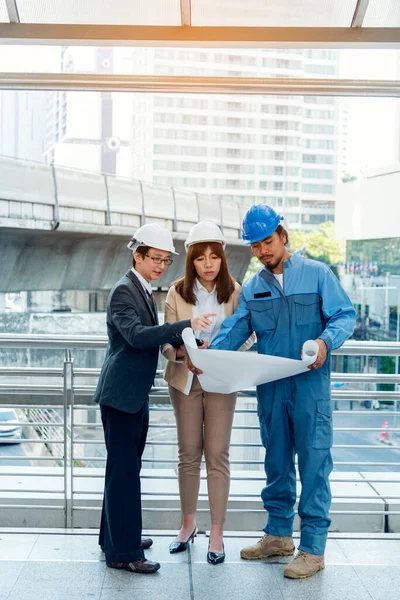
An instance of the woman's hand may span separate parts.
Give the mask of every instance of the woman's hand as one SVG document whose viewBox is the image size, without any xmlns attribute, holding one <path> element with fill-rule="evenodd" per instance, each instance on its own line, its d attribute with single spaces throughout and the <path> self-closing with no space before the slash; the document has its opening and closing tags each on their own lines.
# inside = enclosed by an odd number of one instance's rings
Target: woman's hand
<svg viewBox="0 0 400 600">
<path fill-rule="evenodd" d="M 195 331 L 206 331 L 211 324 L 212 324 L 212 319 L 211 321 L 209 317 L 217 316 L 216 313 L 210 313 L 206 314 L 203 314 L 197 317 L 191 319 L 191 328 Z"/>
<path fill-rule="evenodd" d="M 200 375 L 204 372 L 194 366 L 189 357 L 187 356 L 186 360 L 185 358 L 185 363 L 187 367 L 190 371 L 196 375 Z M 204 341 L 202 345 L 197 347 L 199 348 L 197 349 L 206 349 L 210 346 L 208 341 Z"/>
<path fill-rule="evenodd" d="M 204 372 L 194 366 L 189 357 L 187 357 L 185 361 L 185 363 L 187 367 L 193 374 L 198 375 L 202 374 Z"/>
<path fill-rule="evenodd" d="M 199 345 L 198 348 L 199 350 L 203 349 L 207 349 L 209 346 L 209 342 L 207 341 L 203 341 L 203 343 L 200 347 Z"/>
<path fill-rule="evenodd" d="M 184 344 L 182 344 L 178 350 L 177 348 L 176 356 L 177 358 L 181 358 L 183 359 L 187 357 L 188 356 L 186 348 Z M 203 344 L 200 346 L 198 346 L 198 349 L 207 349 L 209 346 L 209 342 L 207 341 L 203 341 Z"/>
<path fill-rule="evenodd" d="M 182 344 L 178 350 L 177 348 L 176 357 L 179 358 L 184 358 L 187 356 L 187 352 L 185 346 L 183 345 Z"/>
</svg>

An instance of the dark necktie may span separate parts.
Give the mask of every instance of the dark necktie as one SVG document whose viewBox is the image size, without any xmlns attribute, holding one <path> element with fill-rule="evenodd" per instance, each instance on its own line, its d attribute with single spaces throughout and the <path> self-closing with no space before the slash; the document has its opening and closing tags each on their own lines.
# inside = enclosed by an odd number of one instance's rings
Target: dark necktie
<svg viewBox="0 0 400 600">
<path fill-rule="evenodd" d="M 158 325 L 158 315 L 157 306 L 154 297 L 152 293 L 149 293 L 146 289 L 146 291 L 150 305 L 151 308 L 155 319 L 155 321 Z"/>
</svg>

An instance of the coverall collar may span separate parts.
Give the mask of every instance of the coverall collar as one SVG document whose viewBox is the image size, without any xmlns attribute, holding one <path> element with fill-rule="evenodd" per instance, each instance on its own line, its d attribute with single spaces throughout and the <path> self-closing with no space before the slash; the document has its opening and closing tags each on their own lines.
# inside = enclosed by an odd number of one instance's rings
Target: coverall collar
<svg viewBox="0 0 400 600">
<path fill-rule="evenodd" d="M 297 265 L 302 258 L 300 254 L 298 253 L 294 253 L 291 257 L 283 262 L 283 266 L 285 270 L 286 269 L 294 266 Z"/>
<path fill-rule="evenodd" d="M 283 272 L 286 269 L 297 265 L 302 258 L 300 254 L 296 252 L 288 259 L 283 262 Z M 261 272 L 265 272 L 268 276 L 273 277 L 274 277 L 274 274 L 266 267 L 263 268 Z"/>
</svg>

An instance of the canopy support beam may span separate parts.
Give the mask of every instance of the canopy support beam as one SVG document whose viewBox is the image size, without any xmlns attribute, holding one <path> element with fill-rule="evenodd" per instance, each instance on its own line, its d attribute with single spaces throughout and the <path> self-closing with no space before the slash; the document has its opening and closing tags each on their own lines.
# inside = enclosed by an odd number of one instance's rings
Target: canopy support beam
<svg viewBox="0 0 400 600">
<path fill-rule="evenodd" d="M 16 5 L 16 0 L 5 0 L 5 3 L 8 16 L 10 23 L 20 23 L 20 21 L 17 4 Z"/>
<path fill-rule="evenodd" d="M 0 23 L 0 44 L 100 46 L 145 46 L 180 47 L 273 48 L 389 48 L 400 48 L 400 28 L 364 28 L 358 27 L 336 28 L 310 28 L 226 27 L 160 26 L 91 25 Z"/>
<path fill-rule="evenodd" d="M 191 0 L 180 0 L 181 21 L 181 25 L 184 26 L 191 26 Z"/>
<path fill-rule="evenodd" d="M 211 94 L 287 95 L 301 95 L 392 97 L 400 97 L 400 80 L 366 80 L 279 78 L 212 77 L 167 76 L 141 75 L 54 73 L 0 73 L 0 90 L 54 90 L 165 93 L 182 94 L 186 93 Z"/>
<path fill-rule="evenodd" d="M 352 20 L 351 27 L 354 28 L 361 28 L 363 24 L 363 23 L 369 3 L 370 0 L 357 0 L 357 4 Z"/>
</svg>

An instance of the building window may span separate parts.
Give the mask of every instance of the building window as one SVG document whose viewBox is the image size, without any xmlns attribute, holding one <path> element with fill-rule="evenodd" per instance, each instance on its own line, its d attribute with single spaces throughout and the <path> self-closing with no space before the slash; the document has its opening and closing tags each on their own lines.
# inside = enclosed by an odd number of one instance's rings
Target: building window
<svg viewBox="0 0 400 600">
<path fill-rule="evenodd" d="M 318 163 L 333 164 L 335 158 L 331 155 L 327 155 L 307 154 L 303 154 L 302 161 L 303 159 L 303 163 Z"/>
<path fill-rule="evenodd" d="M 336 67 L 333 65 L 326 65 L 314 64 L 310 63 L 305 65 L 305 73 L 309 73 L 321 75 L 335 75 L 336 73 Z"/>
<path fill-rule="evenodd" d="M 334 126 L 330 125 L 309 124 L 305 124 L 304 126 L 304 130 L 306 133 L 325 134 L 330 135 L 334 135 L 335 131 L 335 130 Z"/>
<path fill-rule="evenodd" d="M 302 191 L 305 193 L 314 193 L 333 194 L 333 185 L 317 184 L 303 184 L 302 187 Z"/>
<path fill-rule="evenodd" d="M 331 215 L 325 215 L 307 214 L 303 214 L 302 217 L 302 224 L 317 225 L 327 221 L 333 221 L 333 216 Z"/>
<path fill-rule="evenodd" d="M 307 139 L 305 143 L 306 148 L 325 149 L 331 149 L 333 150 L 335 146 L 334 140 L 312 139 Z"/>
<path fill-rule="evenodd" d="M 302 172 L 302 176 L 305 178 L 327 179 L 333 179 L 334 175 L 333 171 L 331 170 L 317 169 L 303 169 Z"/>
</svg>

